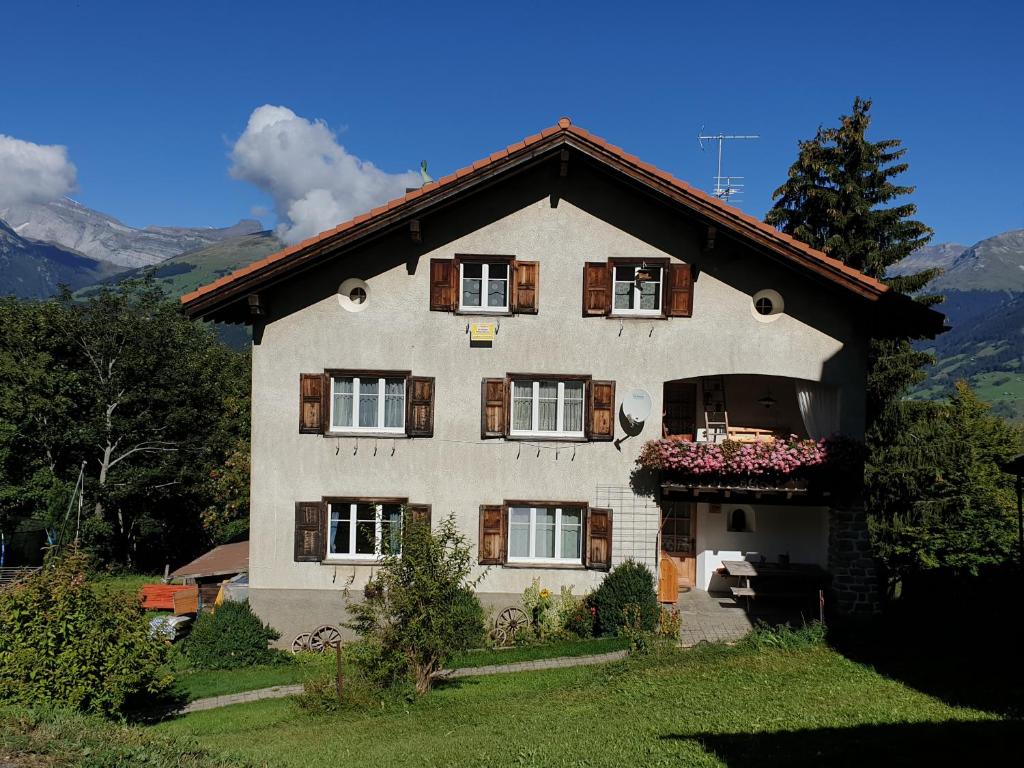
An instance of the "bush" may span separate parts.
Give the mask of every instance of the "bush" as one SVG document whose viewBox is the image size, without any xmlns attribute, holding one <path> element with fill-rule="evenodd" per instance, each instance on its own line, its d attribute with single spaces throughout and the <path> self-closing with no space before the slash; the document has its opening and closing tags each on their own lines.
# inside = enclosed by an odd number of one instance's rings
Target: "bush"
<svg viewBox="0 0 1024 768">
<path fill-rule="evenodd" d="M 88 557 L 74 549 L 19 585 L 0 592 L 0 699 L 31 705 L 41 705 L 56 702 L 73 709 L 110 716 L 126 714 L 156 700 L 169 691 L 174 679 L 160 670 L 167 657 L 166 645 L 149 637 L 138 600 L 116 592 L 99 593 L 87 579 Z"/>
<path fill-rule="evenodd" d="M 564 628 L 566 632 L 580 638 L 589 638 L 594 634 L 596 610 L 589 597 L 579 600 L 567 614 L 564 621 Z"/>
<path fill-rule="evenodd" d="M 403 532 L 401 554 L 386 555 L 378 571 L 368 584 L 363 601 L 349 602 L 348 607 L 352 620 L 346 624 L 361 636 L 351 651 L 353 661 L 368 679 L 396 684 L 402 678 L 414 677 L 417 694 L 425 693 L 453 653 L 481 644 L 484 636 L 484 612 L 472 590 L 475 583 L 468 580 L 474 564 L 468 543 L 458 532 L 452 517 L 447 517 L 435 533 L 423 522 L 407 520 Z"/>
<path fill-rule="evenodd" d="M 660 606 L 658 623 L 655 632 L 659 637 L 670 639 L 679 640 L 682 621 L 679 608 Z"/>
<path fill-rule="evenodd" d="M 281 662 L 286 658 L 282 652 L 269 648 L 268 643 L 279 638 L 280 634 L 254 614 L 247 602 L 225 602 L 213 612 L 200 614 L 184 646 L 185 654 L 191 666 L 196 669 L 225 669 Z"/>
<path fill-rule="evenodd" d="M 596 632 L 603 635 L 616 634 L 626 623 L 624 608 L 630 604 L 635 605 L 638 612 L 637 626 L 644 631 L 653 631 L 658 621 L 659 609 L 653 575 L 647 567 L 630 559 L 625 561 L 613 569 L 590 597 L 596 610 Z"/>
</svg>

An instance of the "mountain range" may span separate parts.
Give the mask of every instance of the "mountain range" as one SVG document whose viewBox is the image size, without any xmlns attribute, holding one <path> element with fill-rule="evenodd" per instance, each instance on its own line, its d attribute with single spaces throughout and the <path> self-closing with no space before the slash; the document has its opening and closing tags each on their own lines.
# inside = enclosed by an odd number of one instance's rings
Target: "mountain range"
<svg viewBox="0 0 1024 768">
<path fill-rule="evenodd" d="M 283 247 L 273 232 L 263 231 L 258 221 L 246 220 L 227 228 L 130 227 L 107 215 L 66 199 L 49 204 L 17 206 L 0 212 L 0 293 L 35 298 L 52 295 L 62 282 L 86 296 L 97 285 L 151 271 L 170 296 L 179 296 Z M 1000 415 L 1024 420 L 1024 228 L 998 234 L 971 245 L 940 243 L 919 249 L 889 270 L 892 276 L 935 267 L 943 272 L 925 291 L 944 294 L 945 302 L 937 308 L 946 314 L 952 330 L 918 346 L 935 353 L 936 362 L 930 369 L 927 381 L 914 392 L 913 397 L 934 398 L 947 396 L 955 379 L 967 378 Z"/>
</svg>

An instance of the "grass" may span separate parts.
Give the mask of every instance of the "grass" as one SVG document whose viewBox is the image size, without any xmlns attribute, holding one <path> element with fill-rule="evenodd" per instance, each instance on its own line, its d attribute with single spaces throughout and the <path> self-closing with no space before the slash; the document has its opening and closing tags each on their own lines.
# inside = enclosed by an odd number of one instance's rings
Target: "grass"
<svg viewBox="0 0 1024 768">
<path fill-rule="evenodd" d="M 209 697 L 254 690 L 262 688 L 300 683 L 326 669 L 333 669 L 334 658 L 333 654 L 298 654 L 291 663 L 225 670 L 191 671 L 175 671 L 177 678 L 176 691 L 189 701 Z M 602 654 L 628 647 L 628 641 L 623 638 L 613 637 L 582 640 L 567 640 L 538 645 L 518 646 L 503 650 L 487 649 L 473 650 L 456 655 L 451 662 L 451 667 L 474 667 L 562 657 Z"/>
<path fill-rule="evenodd" d="M 349 766 L 588 766 L 757 766 L 906 764 L 965 765 L 1009 759 L 1022 722 L 975 709 L 955 707 L 888 678 L 822 645 L 761 650 L 748 643 L 734 647 L 714 646 L 687 651 L 669 651 L 614 664 L 464 679 L 447 683 L 421 700 L 365 711 L 314 716 L 303 712 L 290 700 L 269 700 L 193 714 L 152 727 L 155 732 L 177 738 L 197 738 L 202 744 L 275 766 L 342 764 Z"/>
<path fill-rule="evenodd" d="M 9 768 L 34 768 L 46 766 L 76 766 L 80 768 L 101 768 L 147 766 L 151 768 L 225 768 L 241 765 L 238 760 L 216 755 L 187 739 L 155 733 L 149 730 L 59 710 L 35 711 L 13 706 L 0 706 L 0 765 Z"/>
<path fill-rule="evenodd" d="M 201 670 L 182 673 L 178 673 L 175 690 L 189 701 L 198 699 L 303 682 L 317 671 L 321 665 L 325 666 L 332 660 L 328 657 L 311 657 L 308 661 L 225 670 Z"/>
<path fill-rule="evenodd" d="M 116 592 L 135 597 L 143 585 L 160 583 L 161 579 L 160 575 L 144 575 L 140 574 L 118 575 L 101 574 L 90 580 L 98 591 L 104 593 Z"/>
<path fill-rule="evenodd" d="M 449 666 L 455 668 L 467 668 L 564 657 L 571 657 L 601 654 L 628 648 L 629 644 L 628 639 L 621 637 L 603 637 L 599 638 L 555 641 L 544 644 L 515 646 L 503 649 L 483 649 L 467 651 L 456 655 Z"/>
</svg>

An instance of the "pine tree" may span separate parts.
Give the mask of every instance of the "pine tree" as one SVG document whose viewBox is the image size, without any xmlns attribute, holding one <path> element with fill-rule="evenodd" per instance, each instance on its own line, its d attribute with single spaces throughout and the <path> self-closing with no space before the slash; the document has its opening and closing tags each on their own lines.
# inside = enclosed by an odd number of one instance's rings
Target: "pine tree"
<svg viewBox="0 0 1024 768">
<path fill-rule="evenodd" d="M 842 116 L 837 127 L 819 127 L 814 138 L 800 142 L 798 159 L 791 165 L 787 181 L 773 193 L 775 204 L 765 217 L 767 222 L 798 239 L 887 284 L 893 289 L 908 294 L 920 292 L 940 271 L 932 269 L 897 277 L 886 277 L 887 269 L 930 241 L 933 230 L 914 218 L 916 204 L 898 201 L 914 191 L 914 187 L 898 183 L 896 179 L 908 169 L 900 139 L 868 140 L 866 134 L 870 124 L 871 101 L 856 97 L 851 114 Z M 891 411 L 913 385 L 925 379 L 924 367 L 933 361 L 930 355 L 915 350 L 906 339 L 873 340 L 867 390 L 869 434 L 876 431 L 876 439 L 883 439 L 889 428 L 880 422 L 896 418 Z M 942 301 L 940 296 L 915 296 L 918 301 L 929 305 Z"/>
<path fill-rule="evenodd" d="M 909 168 L 903 159 L 906 150 L 898 139 L 868 141 L 866 133 L 870 125 L 871 101 L 856 97 L 851 114 L 842 116 L 838 127 L 820 127 L 813 139 L 801 142 L 798 160 L 790 167 L 788 180 L 772 194 L 776 202 L 765 218 L 768 223 L 874 278 L 888 282 L 894 289 L 906 293 L 916 293 L 939 274 L 939 270 L 927 270 L 911 275 L 887 279 L 887 269 L 930 241 L 933 230 L 912 218 L 918 212 L 914 203 L 891 204 L 896 200 L 912 193 L 915 187 L 895 183 L 895 179 Z"/>
</svg>

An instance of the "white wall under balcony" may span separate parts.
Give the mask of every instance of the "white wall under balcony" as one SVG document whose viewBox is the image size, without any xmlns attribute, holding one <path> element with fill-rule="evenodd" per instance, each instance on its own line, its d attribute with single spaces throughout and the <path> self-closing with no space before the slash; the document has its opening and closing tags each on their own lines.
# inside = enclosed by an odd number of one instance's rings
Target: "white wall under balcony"
<svg viewBox="0 0 1024 768">
<path fill-rule="evenodd" d="M 780 554 L 788 554 L 792 563 L 811 563 L 827 567 L 828 527 L 828 508 L 822 507 L 721 504 L 719 512 L 711 512 L 712 505 L 702 502 L 698 507 L 696 540 L 697 558 L 697 588 L 714 591 L 726 590 L 734 583 L 715 574 L 723 560 L 738 560 L 749 559 L 756 562 L 763 554 L 768 561 L 776 562 Z M 734 532 L 727 530 L 730 512 L 737 507 L 746 509 L 750 532 Z"/>
</svg>

